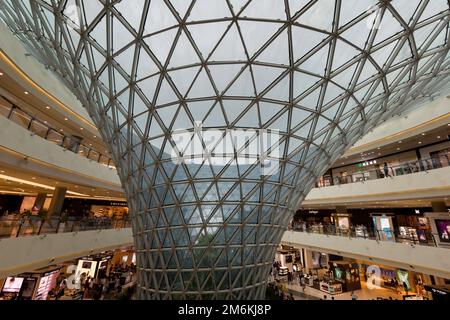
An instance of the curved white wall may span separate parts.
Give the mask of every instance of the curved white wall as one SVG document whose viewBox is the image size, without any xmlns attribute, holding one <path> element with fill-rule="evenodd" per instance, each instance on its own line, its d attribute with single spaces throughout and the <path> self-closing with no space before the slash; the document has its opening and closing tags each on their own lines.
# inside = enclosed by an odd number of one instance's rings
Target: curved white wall
<svg viewBox="0 0 450 320">
<path fill-rule="evenodd" d="M 53 109 L 67 116 L 70 120 L 83 126 L 90 124 L 84 128 L 97 135 L 98 133 L 88 113 L 82 106 L 80 102 L 66 86 L 62 84 L 60 80 L 54 74 L 27 52 L 22 43 L 15 37 L 4 23 L 0 22 L 1 45 L 0 50 L 4 52 L 13 62 L 24 73 L 43 89 L 63 104 L 68 109 L 64 109 L 47 96 L 25 81 L 11 66 L 0 59 L 0 67 L 6 71 L 11 71 L 7 74 L 12 77 L 18 82 L 22 84 L 31 93 L 37 96 L 43 101 L 52 106 Z"/>
<path fill-rule="evenodd" d="M 79 232 L 15 238 L 0 239 L 0 279 L 5 277 L 35 270 L 40 268 L 74 259 L 88 255 L 132 245 L 133 241 L 132 232 L 130 228 L 126 229 L 117 229 Z"/>
<path fill-rule="evenodd" d="M 4 117 L 0 115 L 0 148 L 1 156 L 0 161 L 13 166 L 18 169 L 22 168 L 28 170 L 36 169 L 38 174 L 40 169 L 46 171 L 41 174 L 50 175 L 57 179 L 58 177 L 69 182 L 78 183 L 90 186 L 106 188 L 116 191 L 122 191 L 121 184 L 116 170 L 105 166 L 69 151 L 66 151 L 61 147 L 36 135 L 32 136 L 30 132 Z M 33 165 L 33 160 L 41 162 L 41 166 L 35 163 Z M 25 157 L 29 157 L 30 161 L 23 161 Z"/>
<path fill-rule="evenodd" d="M 318 188 L 313 189 L 308 195 L 302 205 L 333 204 L 346 204 L 354 202 L 375 201 L 404 200 L 438 197 L 446 197 L 450 195 L 450 166 L 425 172 L 420 172 L 412 174 L 383 179 L 373 180 L 348 184 Z"/>
</svg>

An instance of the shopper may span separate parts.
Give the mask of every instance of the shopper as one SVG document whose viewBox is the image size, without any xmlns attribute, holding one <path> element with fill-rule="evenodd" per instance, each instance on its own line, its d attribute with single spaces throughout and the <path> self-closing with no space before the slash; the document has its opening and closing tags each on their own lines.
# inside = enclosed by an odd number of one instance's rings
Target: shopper
<svg viewBox="0 0 450 320">
<path fill-rule="evenodd" d="M 58 291 L 56 295 L 56 300 L 57 300 L 65 295 L 65 291 L 66 285 L 67 284 L 65 278 L 60 284 Z"/>
<path fill-rule="evenodd" d="M 86 279 L 86 280 L 84 284 L 84 291 L 83 298 L 85 299 L 89 298 L 89 293 L 91 281 L 91 277 L 89 275 Z"/>
<path fill-rule="evenodd" d="M 385 161 L 383 169 L 384 171 L 385 178 L 390 177 L 391 177 L 390 173 L 389 172 L 389 168 L 387 163 Z"/>
<path fill-rule="evenodd" d="M 302 276 L 301 281 L 302 292 L 305 293 L 306 287 L 306 280 L 304 276 L 303 278 Z"/>
<path fill-rule="evenodd" d="M 402 284 L 405 292 L 405 295 L 408 295 L 408 286 L 406 282 L 404 280 Z"/>
</svg>

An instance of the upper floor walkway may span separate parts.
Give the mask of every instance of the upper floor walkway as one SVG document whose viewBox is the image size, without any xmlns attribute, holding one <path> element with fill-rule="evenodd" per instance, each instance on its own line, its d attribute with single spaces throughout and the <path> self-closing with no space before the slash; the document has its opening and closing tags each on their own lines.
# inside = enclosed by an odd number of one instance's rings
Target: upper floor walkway
<svg viewBox="0 0 450 320">
<path fill-rule="evenodd" d="M 125 220 L 85 219 L 77 219 L 73 218 L 63 219 L 59 218 L 43 219 L 36 217 L 9 217 L 0 219 L 0 278 L 22 273 L 85 256 L 119 248 L 133 246 L 133 239 L 129 221 Z"/>
<path fill-rule="evenodd" d="M 16 107 L 12 107 L 8 110 L 2 107 L 0 114 L 7 114 L 7 116 L 0 116 L 0 165 L 12 168 L 19 171 L 52 179 L 63 182 L 105 189 L 117 192 L 123 192 L 120 181 L 115 168 L 108 157 L 82 145 L 78 146 L 77 153 L 70 151 L 74 141 L 58 132 L 26 114 Z"/>
<path fill-rule="evenodd" d="M 447 198 L 450 194 L 450 166 L 421 167 L 415 163 L 414 170 L 407 166 L 399 167 L 402 173 L 398 175 L 388 175 L 378 172 L 367 172 L 367 179 L 363 178 L 358 181 L 313 189 L 301 204 L 306 207 L 311 207 L 324 204 L 329 205 L 347 205 L 356 203 L 371 202 L 394 201 L 423 199 L 442 198 Z"/>
</svg>

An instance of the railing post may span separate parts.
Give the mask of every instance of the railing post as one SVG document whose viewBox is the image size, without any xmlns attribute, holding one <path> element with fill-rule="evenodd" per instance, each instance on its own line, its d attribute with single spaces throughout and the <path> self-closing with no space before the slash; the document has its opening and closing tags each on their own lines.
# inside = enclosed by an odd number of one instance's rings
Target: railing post
<svg viewBox="0 0 450 320">
<path fill-rule="evenodd" d="M 42 218 L 40 221 L 40 224 L 39 229 L 37 233 L 37 235 L 40 235 L 41 233 L 42 227 L 44 223 L 45 219 L 46 218 Z"/>
<path fill-rule="evenodd" d="M 23 219 L 20 219 L 18 228 L 16 234 L 16 238 L 17 238 L 19 237 L 23 222 Z"/>
</svg>

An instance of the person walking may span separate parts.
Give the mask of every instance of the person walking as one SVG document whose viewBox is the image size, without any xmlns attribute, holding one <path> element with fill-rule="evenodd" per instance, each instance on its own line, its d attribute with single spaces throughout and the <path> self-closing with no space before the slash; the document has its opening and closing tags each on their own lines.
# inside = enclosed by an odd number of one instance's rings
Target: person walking
<svg viewBox="0 0 450 320">
<path fill-rule="evenodd" d="M 302 276 L 301 281 L 302 292 L 305 293 L 306 285 L 306 280 L 304 276 L 303 278 Z"/>
<path fill-rule="evenodd" d="M 383 169 L 384 170 L 384 174 L 385 178 L 390 177 L 391 177 L 391 176 L 389 172 L 389 168 L 387 163 L 385 161 Z"/>
</svg>

